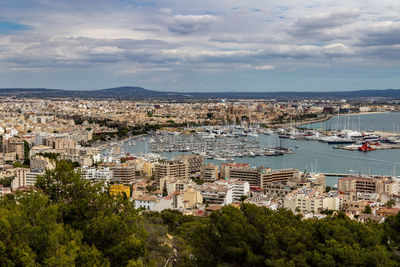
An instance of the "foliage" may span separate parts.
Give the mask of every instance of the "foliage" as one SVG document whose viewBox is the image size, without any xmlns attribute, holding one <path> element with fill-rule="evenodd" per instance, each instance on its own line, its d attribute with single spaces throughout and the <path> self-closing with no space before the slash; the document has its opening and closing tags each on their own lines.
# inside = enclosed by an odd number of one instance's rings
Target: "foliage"
<svg viewBox="0 0 400 267">
<path fill-rule="evenodd" d="M 198 266 L 316 266 L 360 266 L 364 265 L 373 266 L 397 266 L 394 255 L 383 241 L 385 236 L 382 227 L 377 224 L 371 224 L 365 225 L 349 219 L 342 214 L 321 219 L 304 220 L 290 211 L 282 209 L 277 211 L 272 211 L 264 207 L 260 208 L 249 204 L 242 204 L 240 209 L 230 206 L 224 208 L 220 211 L 216 211 L 208 218 L 186 223 L 177 228 L 178 236 L 188 243 L 194 256 L 194 260 Z"/>
<path fill-rule="evenodd" d="M 372 214 L 372 210 L 371 206 L 367 205 L 363 211 L 364 214 Z"/>
<path fill-rule="evenodd" d="M 3 185 L 5 187 L 10 187 L 11 185 L 11 183 L 14 178 L 12 175 L 11 177 L 7 177 L 0 179 L 0 185 Z"/>
<path fill-rule="evenodd" d="M 29 165 L 25 165 L 25 164 L 18 162 L 20 161 L 17 161 L 13 162 L 13 167 L 16 168 L 29 168 Z"/>
<path fill-rule="evenodd" d="M 205 181 L 199 178 L 196 178 L 192 180 L 198 185 L 202 185 Z"/>
<path fill-rule="evenodd" d="M 333 189 L 329 186 L 326 186 L 325 191 L 325 192 L 329 192 Z"/>
<path fill-rule="evenodd" d="M 400 262 L 395 252 L 400 246 L 400 213 L 396 216 L 389 216 L 383 224 L 370 223 L 365 225 L 349 219 L 342 213 L 330 215 L 323 219 L 312 219 L 306 220 L 286 209 L 274 211 L 263 207 L 242 203 L 239 208 L 227 206 L 205 218 L 183 215 L 180 211 L 166 210 L 160 212 L 139 212 L 127 198 L 116 196 L 109 196 L 99 185 L 83 179 L 70 162 L 57 160 L 55 170 L 47 170 L 43 176 L 38 178 L 35 190 L 16 194 L 8 198 L 0 198 L 0 255 L 2 259 L 0 266 L 161 266 L 168 262 L 165 266 L 398 266 Z"/>
<path fill-rule="evenodd" d="M 390 201 L 389 199 L 385 205 L 387 208 L 391 208 L 396 205 L 396 201 L 394 199 L 390 199 Z"/>
<path fill-rule="evenodd" d="M 248 197 L 249 196 L 243 195 L 240 197 L 241 202 L 245 201 Z"/>
<path fill-rule="evenodd" d="M 90 182 L 81 178 L 80 173 L 75 172 L 72 164 L 67 161 L 58 161 L 54 170 L 47 170 L 43 176 L 38 178 L 36 185 L 38 192 L 31 191 L 17 195 L 11 199 L 4 198 L 0 200 L 0 254 L 5 266 L 45 265 L 50 266 L 120 266 L 140 264 L 144 266 L 154 266 L 165 261 L 170 253 L 169 247 L 165 245 L 166 235 L 165 227 L 147 222 L 143 216 L 139 216 L 132 203 L 122 197 L 111 197 L 102 190 L 101 186 Z"/>
</svg>

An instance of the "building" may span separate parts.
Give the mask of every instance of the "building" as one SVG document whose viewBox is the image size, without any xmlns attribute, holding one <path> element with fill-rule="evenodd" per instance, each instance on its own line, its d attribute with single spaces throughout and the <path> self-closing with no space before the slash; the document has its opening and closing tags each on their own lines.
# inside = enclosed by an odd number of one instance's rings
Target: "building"
<svg viewBox="0 0 400 267">
<path fill-rule="evenodd" d="M 260 186 L 260 174 L 261 168 L 250 167 L 248 166 L 239 167 L 233 166 L 234 167 L 229 167 L 228 175 L 229 176 L 224 179 L 232 179 L 244 181 L 248 182 L 252 186 Z"/>
<path fill-rule="evenodd" d="M 192 189 L 194 188 L 189 188 L 185 191 L 183 191 L 181 192 L 183 203 L 184 201 L 184 206 L 187 208 L 192 208 L 197 204 L 202 204 L 203 202 L 203 198 L 200 192 L 200 191 Z"/>
<path fill-rule="evenodd" d="M 39 155 L 34 155 L 30 160 L 30 165 L 31 169 L 39 170 L 44 171 L 47 169 L 48 170 L 53 170 L 55 167 L 55 163 L 50 159 L 46 157 Z"/>
<path fill-rule="evenodd" d="M 109 167 L 90 168 L 86 167 L 87 168 L 81 168 L 81 173 L 83 178 L 94 182 L 98 182 L 102 181 L 107 182 L 111 181 L 113 177 L 113 173 Z"/>
<path fill-rule="evenodd" d="M 10 138 L 8 139 L 3 141 L 3 152 L 5 153 L 16 152 L 16 156 L 17 160 L 23 160 L 25 156 L 24 153 L 24 141 L 20 139 L 14 138 Z"/>
<path fill-rule="evenodd" d="M 111 184 L 109 188 L 109 194 L 114 196 L 119 195 L 123 196 L 124 195 L 129 198 L 131 195 L 131 193 L 130 186 L 128 186 L 121 184 Z"/>
<path fill-rule="evenodd" d="M 54 149 L 61 150 L 63 150 L 69 148 L 74 148 L 77 146 L 77 142 L 74 140 L 69 138 L 61 137 L 52 137 L 46 139 L 46 146 L 48 146 Z"/>
<path fill-rule="evenodd" d="M 118 183 L 125 184 L 131 184 L 135 181 L 136 175 L 136 170 L 134 166 L 130 165 L 127 163 L 121 163 L 123 164 L 119 164 L 111 166 L 111 170 L 113 175 L 112 177 L 113 181 Z"/>
<path fill-rule="evenodd" d="M 268 183 L 264 189 L 265 191 L 265 195 L 269 197 L 276 197 L 281 198 L 279 197 L 284 197 L 293 191 L 299 188 L 295 185 L 296 186 L 281 183 L 279 182 L 270 182 L 272 183 Z"/>
<path fill-rule="evenodd" d="M 201 155 L 182 155 L 177 157 L 176 158 L 175 156 L 174 161 L 180 161 L 188 164 L 190 173 L 196 173 L 200 172 L 204 164 L 204 157 Z"/>
<path fill-rule="evenodd" d="M 268 183 L 278 182 L 283 183 L 287 183 L 291 179 L 293 179 L 295 175 L 299 173 L 299 171 L 295 169 L 289 169 L 273 170 L 270 168 L 265 167 L 261 167 L 255 168 L 256 167 L 251 167 L 247 164 L 236 164 L 238 163 L 231 164 L 221 164 L 221 175 L 226 179 L 236 179 L 249 182 L 250 186 L 266 188 Z"/>
<path fill-rule="evenodd" d="M 146 196 L 138 196 L 133 198 L 135 204 L 135 208 L 137 209 L 142 208 L 146 210 L 153 211 L 161 212 L 163 210 L 168 209 L 172 209 L 173 207 L 173 197 L 171 196 L 162 197 Z"/>
<path fill-rule="evenodd" d="M 299 210 L 303 212 L 307 212 L 320 213 L 321 211 L 326 209 L 331 210 L 339 210 L 341 206 L 341 197 L 336 194 L 326 194 L 322 195 L 318 193 L 315 189 L 303 187 L 287 195 L 284 200 L 284 207 L 289 209 L 293 211 L 293 212 Z"/>
<path fill-rule="evenodd" d="M 250 191 L 250 185 L 249 183 L 245 181 L 235 180 L 228 180 L 230 181 L 226 182 L 232 186 L 232 200 L 235 201 L 241 201 L 241 197 L 244 196 L 248 196 Z"/>
<path fill-rule="evenodd" d="M 201 168 L 201 172 L 200 179 L 204 180 L 206 182 L 213 182 L 217 180 L 218 180 L 218 166 L 214 164 L 210 163 Z"/>
<path fill-rule="evenodd" d="M 36 182 L 37 176 L 42 175 L 45 173 L 39 170 L 31 170 L 27 168 L 16 168 L 16 176 L 12 182 L 11 185 L 12 190 L 14 190 L 20 187 L 30 187 L 34 186 Z"/>
<path fill-rule="evenodd" d="M 80 166 L 92 166 L 93 164 L 93 159 L 91 156 L 87 156 L 74 154 L 61 154 L 58 159 L 70 160 L 70 161 L 74 162 L 78 162 Z"/>
<path fill-rule="evenodd" d="M 155 166 L 155 180 L 159 182 L 161 178 L 167 176 L 173 178 L 184 179 L 188 179 L 189 177 L 189 166 L 188 164 L 181 161 L 164 161 L 166 162 L 157 163 Z"/>
<path fill-rule="evenodd" d="M 345 200 L 342 202 L 341 209 L 346 212 L 346 214 L 353 216 L 362 214 L 366 207 L 367 206 L 369 205 L 367 201 L 360 201 L 362 200 L 356 201 L 349 200 Z"/>
<path fill-rule="evenodd" d="M 349 192 L 354 191 L 352 192 L 369 193 L 376 193 L 380 194 L 384 192 L 384 187 L 383 180 L 381 179 L 370 178 L 360 177 L 347 177 L 339 179 L 338 180 L 338 190 L 341 192 Z"/>
<path fill-rule="evenodd" d="M 4 196 L 11 193 L 11 188 L 9 187 L 5 187 L 2 185 L 0 185 L 0 196 Z"/>
<path fill-rule="evenodd" d="M 250 164 L 238 163 L 232 162 L 234 163 L 225 163 L 221 164 L 221 169 L 220 178 L 223 179 L 229 179 L 230 177 L 230 169 L 233 168 L 250 168 Z"/>
<path fill-rule="evenodd" d="M 288 169 L 272 170 L 269 168 L 261 168 L 263 169 L 258 169 L 260 170 L 259 179 L 259 186 L 262 188 L 266 188 L 269 183 L 274 183 L 276 182 L 286 184 L 289 180 L 294 178 L 295 174 L 297 174 L 300 172 L 296 169 Z"/>
<path fill-rule="evenodd" d="M 204 201 L 208 204 L 228 205 L 232 203 L 233 201 L 233 192 L 232 187 L 227 184 L 217 183 L 213 182 L 215 183 L 204 183 L 200 191 Z"/>
</svg>

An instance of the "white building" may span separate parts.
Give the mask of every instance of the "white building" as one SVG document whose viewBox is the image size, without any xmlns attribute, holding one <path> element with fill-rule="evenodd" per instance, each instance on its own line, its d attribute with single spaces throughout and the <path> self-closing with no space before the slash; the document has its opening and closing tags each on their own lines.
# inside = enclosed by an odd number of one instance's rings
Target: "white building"
<svg viewBox="0 0 400 267">
<path fill-rule="evenodd" d="M 309 212 L 318 213 L 322 210 L 328 209 L 329 210 L 339 210 L 341 205 L 341 200 L 342 198 L 336 195 L 322 195 L 318 193 L 315 189 L 305 188 L 301 188 L 287 195 L 284 200 L 284 207 L 290 209 L 294 212 L 294 211 L 299 210 L 303 212 Z"/>
<path fill-rule="evenodd" d="M 103 168 L 91 168 L 85 167 L 81 169 L 82 176 L 83 178 L 94 182 L 103 181 L 108 182 L 112 179 L 113 175 L 113 173 L 110 168 L 107 167 Z"/>
<path fill-rule="evenodd" d="M 232 186 L 232 197 L 233 201 L 240 201 L 242 196 L 248 196 L 250 191 L 250 186 L 249 182 L 242 181 L 236 180 L 230 180 L 226 182 Z"/>
<path fill-rule="evenodd" d="M 34 186 L 36 182 L 37 176 L 42 175 L 45 173 L 39 170 L 32 170 L 25 168 L 17 168 L 16 171 L 16 176 L 12 182 L 11 185 L 12 190 L 14 190 L 20 187 L 29 187 Z"/>
<path fill-rule="evenodd" d="M 139 197 L 134 197 L 133 199 L 135 203 L 135 209 L 144 208 L 145 210 L 161 212 L 163 210 L 168 209 L 172 209 L 173 207 L 173 198 L 172 196 L 160 197 L 162 198 L 151 196 L 137 196 Z"/>
</svg>

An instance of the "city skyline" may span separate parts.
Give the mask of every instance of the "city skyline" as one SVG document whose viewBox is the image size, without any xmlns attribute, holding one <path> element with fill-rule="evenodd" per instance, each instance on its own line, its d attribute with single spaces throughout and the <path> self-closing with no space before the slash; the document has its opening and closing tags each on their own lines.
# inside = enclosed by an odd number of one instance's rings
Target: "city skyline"
<svg viewBox="0 0 400 267">
<path fill-rule="evenodd" d="M 0 5 L 0 87 L 39 87 L 80 90 L 107 88 L 126 85 L 139 86 L 154 90 L 184 92 L 211 91 L 330 91 L 397 88 L 400 80 L 398 60 L 400 23 L 399 19 L 400 3 L 393 1 L 347 1 L 300 3 L 296 1 L 280 1 L 279 5 L 256 1 L 197 1 L 188 3 L 180 1 L 56 1 L 24 1 L 3 1 Z"/>
</svg>

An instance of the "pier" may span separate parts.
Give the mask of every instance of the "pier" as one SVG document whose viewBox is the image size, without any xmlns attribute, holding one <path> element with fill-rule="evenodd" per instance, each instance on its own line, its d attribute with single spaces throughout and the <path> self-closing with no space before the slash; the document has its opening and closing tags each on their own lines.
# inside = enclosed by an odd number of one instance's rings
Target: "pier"
<svg viewBox="0 0 400 267">
<path fill-rule="evenodd" d="M 365 176 L 373 178 L 380 178 L 385 176 L 383 175 L 367 175 L 363 174 L 349 173 L 320 173 L 328 177 L 356 177 Z"/>
</svg>

